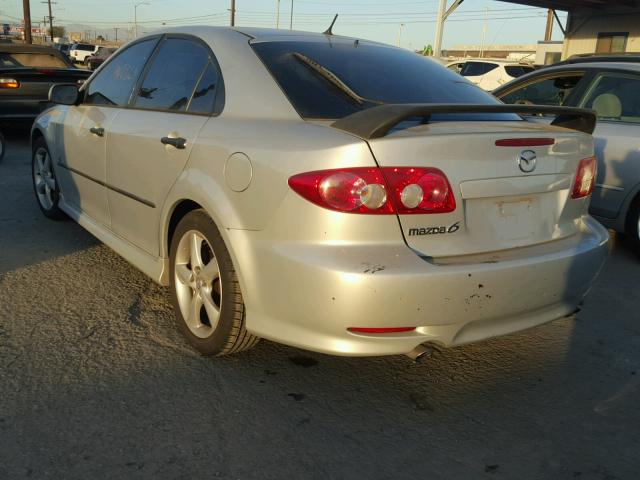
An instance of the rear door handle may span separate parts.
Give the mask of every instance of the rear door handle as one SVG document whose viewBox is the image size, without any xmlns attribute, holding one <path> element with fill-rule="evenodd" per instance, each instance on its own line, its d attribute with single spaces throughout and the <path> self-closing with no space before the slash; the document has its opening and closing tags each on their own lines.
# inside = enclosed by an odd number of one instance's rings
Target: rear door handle
<svg viewBox="0 0 640 480">
<path fill-rule="evenodd" d="M 101 137 L 105 136 L 104 135 L 104 128 L 100 127 L 93 127 L 89 129 L 91 133 Z"/>
<path fill-rule="evenodd" d="M 185 149 L 186 145 L 186 139 L 181 137 L 162 137 L 161 139 L 161 143 L 165 145 L 171 145 L 177 149 Z"/>
</svg>

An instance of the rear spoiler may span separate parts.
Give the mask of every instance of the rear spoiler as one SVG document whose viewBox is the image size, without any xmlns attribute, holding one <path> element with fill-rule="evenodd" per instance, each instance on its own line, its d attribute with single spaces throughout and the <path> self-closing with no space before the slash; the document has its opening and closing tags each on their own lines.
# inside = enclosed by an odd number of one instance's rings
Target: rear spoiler
<svg viewBox="0 0 640 480">
<path fill-rule="evenodd" d="M 550 125 L 572 129 L 589 134 L 593 133 L 596 123 L 596 115 L 594 111 L 586 109 L 554 106 L 528 105 L 496 104 L 386 104 L 373 107 L 354 113 L 334 122 L 331 126 L 366 140 L 384 137 L 397 125 L 403 121 L 416 117 L 422 117 L 426 124 L 432 114 L 508 113 L 533 115 L 540 114 L 549 114 L 557 116 Z"/>
</svg>

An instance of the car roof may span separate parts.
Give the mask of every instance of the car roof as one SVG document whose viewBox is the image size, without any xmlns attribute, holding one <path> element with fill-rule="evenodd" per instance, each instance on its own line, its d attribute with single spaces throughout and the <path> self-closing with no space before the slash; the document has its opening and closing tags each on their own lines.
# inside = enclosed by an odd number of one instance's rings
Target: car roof
<svg viewBox="0 0 640 480">
<path fill-rule="evenodd" d="M 319 32 L 252 27 L 207 26 L 183 26 L 181 27 L 172 27 L 162 28 L 148 33 L 145 37 L 168 33 L 193 35 L 205 38 L 223 38 L 227 40 L 243 41 L 241 36 L 239 39 L 238 33 L 242 34 L 245 38 L 249 37 L 255 43 L 267 41 L 293 41 L 291 40 L 303 41 L 350 42 L 357 40 L 362 43 L 373 44 L 389 47 L 396 48 L 389 45 L 365 39 L 338 35 L 329 35 Z"/>
<path fill-rule="evenodd" d="M 616 70 L 627 70 L 635 72 L 640 71 L 640 61 L 636 62 L 618 62 L 612 61 L 608 62 L 599 61 L 595 62 L 565 63 L 543 67 L 536 71 L 536 73 L 542 72 L 546 73 L 556 71 L 571 71 L 583 69 L 592 69 L 605 70 L 609 69 Z"/>
<path fill-rule="evenodd" d="M 510 89 L 512 85 L 535 78 L 558 72 L 573 72 L 583 70 L 605 70 L 635 72 L 640 72 L 640 62 L 636 63 L 624 62 L 593 62 L 589 63 L 565 64 L 557 64 L 541 68 L 521 76 L 499 87 L 492 92 L 495 94 L 499 94 L 503 91 Z"/>
</svg>

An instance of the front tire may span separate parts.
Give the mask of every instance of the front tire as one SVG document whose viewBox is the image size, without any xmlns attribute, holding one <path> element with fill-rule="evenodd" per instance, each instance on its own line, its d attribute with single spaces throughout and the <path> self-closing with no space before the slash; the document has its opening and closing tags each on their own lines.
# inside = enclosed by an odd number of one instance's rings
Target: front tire
<svg viewBox="0 0 640 480">
<path fill-rule="evenodd" d="M 170 281 L 171 297 L 178 327 L 193 347 L 203 355 L 220 356 L 248 349 L 256 345 L 260 339 L 245 330 L 245 310 L 241 291 L 230 255 L 214 222 L 204 211 L 199 209 L 189 213 L 180 220 L 171 239 L 170 258 Z"/>
<path fill-rule="evenodd" d="M 61 220 L 67 218 L 65 213 L 59 208 L 60 192 L 53 165 L 53 160 L 50 154 L 44 138 L 39 138 L 33 143 L 32 156 L 32 178 L 34 190 L 40 209 L 46 217 L 55 220 Z"/>
</svg>

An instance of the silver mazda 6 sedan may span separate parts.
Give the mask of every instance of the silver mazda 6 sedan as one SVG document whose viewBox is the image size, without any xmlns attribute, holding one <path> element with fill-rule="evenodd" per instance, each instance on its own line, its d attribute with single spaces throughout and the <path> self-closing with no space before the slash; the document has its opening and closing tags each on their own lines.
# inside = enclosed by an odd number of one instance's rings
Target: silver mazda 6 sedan
<svg viewBox="0 0 640 480">
<path fill-rule="evenodd" d="M 162 30 L 138 39 L 117 51 L 79 90 L 74 84 L 53 86 L 49 99 L 57 105 L 40 115 L 32 130 L 34 190 L 42 212 L 51 219 L 69 216 L 154 280 L 170 287 L 179 328 L 198 351 L 212 356 L 236 352 L 254 346 L 260 337 L 320 352 L 343 355 L 421 354 L 427 344 L 457 345 L 532 327 L 574 313 L 606 259 L 608 233 L 586 213 L 596 171 L 592 137 L 596 117 L 591 110 L 503 104 L 448 69 L 411 52 L 364 40 L 324 34 L 242 28 L 191 27 Z M 520 115 L 533 112 L 556 115 L 550 126 L 528 121 Z"/>
</svg>

